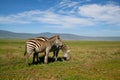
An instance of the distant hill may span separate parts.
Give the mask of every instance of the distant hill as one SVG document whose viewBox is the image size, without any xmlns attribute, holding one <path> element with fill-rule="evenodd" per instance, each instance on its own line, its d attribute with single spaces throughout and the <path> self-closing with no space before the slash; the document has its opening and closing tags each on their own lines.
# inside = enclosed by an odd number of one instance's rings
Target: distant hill
<svg viewBox="0 0 120 80">
<path fill-rule="evenodd" d="M 0 30 L 0 39 L 5 38 L 9 38 L 13 39 L 11 38 L 25 39 L 37 37 L 41 36 L 50 37 L 56 35 L 60 35 L 61 39 L 66 40 L 93 40 L 106 41 L 120 41 L 120 37 L 95 37 L 81 36 L 73 34 L 58 33 L 50 33 L 48 32 L 36 34 L 28 33 L 16 33 L 8 31 Z"/>
</svg>

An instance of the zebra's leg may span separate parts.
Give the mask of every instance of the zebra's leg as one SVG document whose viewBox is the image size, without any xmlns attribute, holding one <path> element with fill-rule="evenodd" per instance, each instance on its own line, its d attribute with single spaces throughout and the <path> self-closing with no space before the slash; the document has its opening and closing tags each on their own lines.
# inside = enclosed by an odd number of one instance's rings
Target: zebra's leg
<svg viewBox="0 0 120 80">
<path fill-rule="evenodd" d="M 35 52 L 33 55 L 33 63 L 35 63 L 35 58 L 37 60 L 37 64 L 39 60 L 38 59 L 38 53 Z"/>
<path fill-rule="evenodd" d="M 50 50 L 46 49 L 45 54 L 44 63 L 47 64 L 48 62 L 48 57 L 49 51 Z"/>
<path fill-rule="evenodd" d="M 29 64 L 29 58 L 33 51 L 34 50 L 28 49 L 27 50 L 25 55 L 26 59 L 26 64 L 30 65 Z"/>
<path fill-rule="evenodd" d="M 56 54 L 54 50 L 53 52 L 53 54 L 52 58 L 54 58 Z"/>
<path fill-rule="evenodd" d="M 33 56 L 33 62 L 32 62 L 34 65 L 35 61 L 36 53 L 34 53 Z"/>
<path fill-rule="evenodd" d="M 39 61 L 38 52 L 37 54 L 36 52 L 37 64 Z"/>
<path fill-rule="evenodd" d="M 55 55 L 55 61 L 57 61 L 58 57 L 59 50 L 56 50 Z"/>
<path fill-rule="evenodd" d="M 26 64 L 30 65 L 29 64 L 29 58 L 30 54 L 28 53 L 27 52 L 25 56 L 26 58 Z"/>
<path fill-rule="evenodd" d="M 26 64 L 28 64 L 28 61 L 29 57 L 28 53 L 25 55 L 26 59 Z"/>
</svg>

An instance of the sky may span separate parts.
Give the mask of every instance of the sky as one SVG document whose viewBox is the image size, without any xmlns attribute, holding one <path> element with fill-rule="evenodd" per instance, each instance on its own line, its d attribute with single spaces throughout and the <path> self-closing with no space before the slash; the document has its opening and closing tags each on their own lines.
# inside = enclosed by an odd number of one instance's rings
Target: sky
<svg viewBox="0 0 120 80">
<path fill-rule="evenodd" d="M 5 30 L 20 33 L 40 33 L 44 32 L 61 33 L 66 33 L 75 34 L 83 36 L 120 36 L 120 0 L 0 0 L 0 30 Z"/>
</svg>

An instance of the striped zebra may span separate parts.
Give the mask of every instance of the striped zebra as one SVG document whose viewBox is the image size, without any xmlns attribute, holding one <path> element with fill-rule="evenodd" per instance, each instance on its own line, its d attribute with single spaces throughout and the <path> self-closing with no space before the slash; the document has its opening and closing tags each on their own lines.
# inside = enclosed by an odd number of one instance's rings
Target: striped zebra
<svg viewBox="0 0 120 80">
<path fill-rule="evenodd" d="M 28 40 L 26 43 L 25 54 L 24 54 L 26 58 L 26 63 L 28 63 L 29 56 L 34 52 L 34 54 L 33 58 L 39 54 L 37 53 L 44 52 L 45 54 L 44 63 L 48 63 L 48 56 L 50 51 L 53 46 L 59 47 L 63 45 L 63 44 L 58 35 L 57 35 L 55 36 L 54 36 L 50 38 L 46 39 L 45 37 L 41 37 L 29 39 Z M 34 59 L 33 59 L 33 60 L 34 63 Z"/>
<path fill-rule="evenodd" d="M 57 61 L 58 54 L 61 49 L 64 54 L 64 58 L 65 60 L 69 60 L 70 58 L 70 54 L 69 56 L 70 51 L 65 43 L 63 41 L 63 46 L 57 47 L 58 46 L 53 46 L 50 51 L 51 52 L 53 52 L 53 57 L 55 57 L 55 61 Z"/>
<path fill-rule="evenodd" d="M 58 46 L 58 47 L 55 45 L 53 45 L 50 51 L 51 52 L 53 52 L 53 59 L 55 56 L 55 60 L 56 62 L 58 58 L 58 54 L 61 49 L 64 54 L 64 57 L 63 57 L 65 60 L 69 60 L 70 58 L 70 54 L 69 56 L 70 51 L 67 46 L 63 41 L 62 44 L 63 42 L 63 46 Z M 38 54 L 34 54 L 33 57 L 33 64 L 35 61 L 35 56 L 37 59 L 37 63 L 38 61 Z M 47 40 L 49 39 L 44 37 L 45 38 L 40 37 L 36 37 L 39 38 L 40 38 L 44 40 L 44 39 Z"/>
</svg>

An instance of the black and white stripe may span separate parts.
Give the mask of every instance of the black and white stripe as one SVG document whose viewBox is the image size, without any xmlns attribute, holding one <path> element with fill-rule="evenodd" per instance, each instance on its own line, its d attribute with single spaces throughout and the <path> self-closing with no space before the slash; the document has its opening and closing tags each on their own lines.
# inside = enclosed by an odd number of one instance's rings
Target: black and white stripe
<svg viewBox="0 0 120 80">
<path fill-rule="evenodd" d="M 45 38 L 41 37 L 37 38 L 39 37 L 32 39 L 30 39 L 26 42 L 27 46 L 27 48 L 29 48 L 36 51 L 37 52 L 39 52 L 41 47 L 42 47 L 44 43 L 46 43 L 47 40 Z"/>
<path fill-rule="evenodd" d="M 54 36 L 50 38 L 42 37 L 38 37 L 30 39 L 26 42 L 26 47 L 25 54 L 24 54 L 26 57 L 26 62 L 29 62 L 27 61 L 30 55 L 34 52 L 33 61 L 34 63 L 35 55 L 38 55 L 39 52 L 45 52 L 45 58 L 44 62 L 47 63 L 48 62 L 47 58 L 48 60 L 48 55 L 50 51 L 53 46 L 62 46 L 62 42 L 59 37 L 60 36 Z"/>
</svg>

